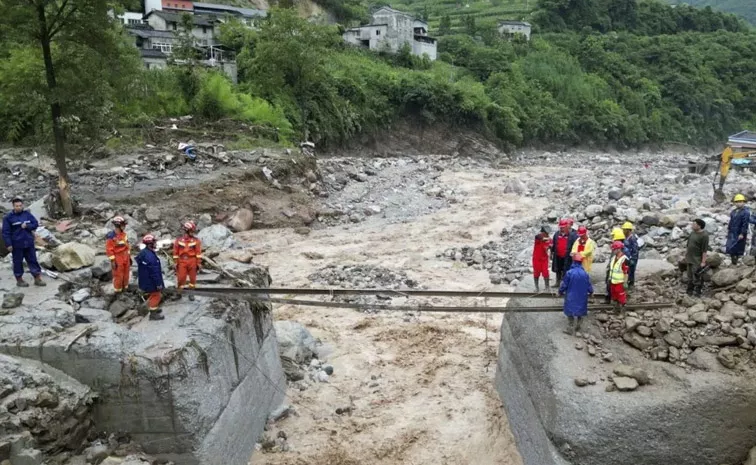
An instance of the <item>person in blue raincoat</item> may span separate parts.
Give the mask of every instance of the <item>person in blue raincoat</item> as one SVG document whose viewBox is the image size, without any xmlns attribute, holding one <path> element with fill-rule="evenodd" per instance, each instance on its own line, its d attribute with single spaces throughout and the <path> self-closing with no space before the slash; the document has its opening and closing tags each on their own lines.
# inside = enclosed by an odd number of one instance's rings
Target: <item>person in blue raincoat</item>
<svg viewBox="0 0 756 465">
<path fill-rule="evenodd" d="M 574 254 L 572 258 L 572 265 L 565 275 L 561 283 L 559 290 L 559 295 L 565 297 L 563 310 L 568 319 L 568 326 L 564 332 L 573 335 L 580 329 L 582 318 L 587 315 L 589 298 L 593 293 L 593 287 L 588 274 L 582 266 L 582 254 Z"/>
<path fill-rule="evenodd" d="M 33 276 L 35 285 L 40 286 L 47 285 L 41 278 L 42 271 L 36 256 L 34 232 L 39 227 L 38 220 L 28 211 L 23 209 L 23 200 L 17 197 L 12 200 L 13 210 L 5 215 L 3 221 L 2 234 L 5 245 L 12 255 L 13 271 L 18 287 L 26 287 L 30 286 L 23 280 L 24 268 L 22 262 L 26 261 L 30 272 Z"/>
<path fill-rule="evenodd" d="M 143 238 L 143 243 L 145 247 L 138 255 L 136 259 L 138 270 L 138 283 L 140 290 L 148 294 L 147 300 L 147 304 L 150 320 L 163 320 L 164 318 L 159 307 L 162 296 L 162 291 L 164 287 L 161 265 L 160 261 L 155 251 L 156 247 L 156 240 L 153 235 L 149 234 Z"/>
<path fill-rule="evenodd" d="M 732 265 L 737 265 L 739 258 L 745 254 L 749 226 L 751 213 L 745 206 L 745 196 L 741 194 L 737 194 L 733 199 L 735 207 L 730 215 L 730 220 L 728 224 L 728 234 L 725 249 L 726 254 L 731 256 Z"/>
</svg>

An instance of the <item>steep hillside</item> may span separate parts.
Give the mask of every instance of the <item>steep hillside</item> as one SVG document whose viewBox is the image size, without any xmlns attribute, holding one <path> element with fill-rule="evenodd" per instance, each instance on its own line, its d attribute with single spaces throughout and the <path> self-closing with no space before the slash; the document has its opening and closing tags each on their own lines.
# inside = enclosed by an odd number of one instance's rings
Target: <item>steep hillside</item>
<svg viewBox="0 0 756 465">
<path fill-rule="evenodd" d="M 743 17 L 752 24 L 756 25 L 756 0 L 690 0 L 684 1 L 674 0 L 670 0 L 671 4 L 687 3 L 693 6 L 700 7 L 711 6 L 713 9 L 731 13 L 737 14 Z"/>
</svg>

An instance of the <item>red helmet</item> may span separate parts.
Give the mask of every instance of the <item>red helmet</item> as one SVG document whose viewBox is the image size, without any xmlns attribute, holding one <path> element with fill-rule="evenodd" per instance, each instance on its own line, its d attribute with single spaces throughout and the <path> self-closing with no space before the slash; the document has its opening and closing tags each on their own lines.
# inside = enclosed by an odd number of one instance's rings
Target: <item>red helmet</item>
<svg viewBox="0 0 756 465">
<path fill-rule="evenodd" d="M 620 241 L 614 241 L 612 244 L 611 249 L 614 250 L 621 250 L 624 248 L 624 244 Z"/>
<path fill-rule="evenodd" d="M 566 218 L 565 220 L 570 227 L 574 224 L 574 220 L 571 218 Z"/>
<path fill-rule="evenodd" d="M 142 240 L 142 243 L 146 245 L 150 244 L 154 244 L 156 241 L 155 237 L 151 234 L 148 234 L 144 236 Z"/>
<path fill-rule="evenodd" d="M 586 227 L 584 226 L 579 226 L 577 232 L 580 235 L 584 235 L 588 233 L 588 231 Z"/>
<path fill-rule="evenodd" d="M 183 229 L 188 232 L 190 231 L 194 231 L 196 230 L 196 226 L 194 222 L 190 221 L 183 223 Z"/>
<path fill-rule="evenodd" d="M 565 219 L 563 219 L 559 221 L 559 227 L 567 227 L 570 225 L 569 220 Z"/>
<path fill-rule="evenodd" d="M 112 219 L 112 223 L 117 226 L 119 225 L 123 225 L 127 224 L 126 220 L 122 217 L 121 216 L 117 216 Z"/>
</svg>

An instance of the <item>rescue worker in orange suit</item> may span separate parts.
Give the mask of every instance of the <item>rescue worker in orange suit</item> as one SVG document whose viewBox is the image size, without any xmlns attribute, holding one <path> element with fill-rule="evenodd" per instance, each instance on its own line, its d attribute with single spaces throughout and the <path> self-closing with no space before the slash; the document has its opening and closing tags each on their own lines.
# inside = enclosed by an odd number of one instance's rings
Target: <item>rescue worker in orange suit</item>
<svg viewBox="0 0 756 465">
<path fill-rule="evenodd" d="M 188 287 L 193 290 L 196 286 L 197 273 L 200 267 L 201 257 L 201 241 L 194 235 L 196 231 L 196 225 L 192 222 L 187 222 L 183 224 L 184 236 L 178 238 L 174 241 L 173 254 L 173 258 L 176 264 L 177 286 L 179 293 L 184 288 L 188 276 L 189 282 Z M 189 299 L 193 301 L 195 296 L 190 295 Z"/>
<path fill-rule="evenodd" d="M 128 286 L 130 278 L 130 267 L 131 263 L 130 248 L 125 230 L 127 223 L 123 217 L 117 216 L 111 221 L 115 229 L 107 234 L 106 247 L 106 252 L 111 264 L 113 279 L 113 285 L 114 289 L 117 294 L 123 292 Z"/>
<path fill-rule="evenodd" d="M 627 257 L 624 252 L 624 243 L 618 240 L 612 243 L 612 257 L 608 264 L 609 274 L 610 292 L 611 300 L 622 309 L 623 314 L 627 299 L 626 291 L 628 283 L 629 262 Z"/>
<path fill-rule="evenodd" d="M 552 245 L 549 228 L 544 225 L 536 236 L 533 249 L 532 262 L 535 288 L 536 292 L 540 292 L 539 285 L 539 279 L 542 275 L 544 279 L 545 287 L 548 290 L 550 286 L 549 267 L 549 256 Z"/>
<path fill-rule="evenodd" d="M 155 251 L 156 247 L 156 240 L 153 235 L 149 234 L 143 237 L 142 243 L 146 246 L 139 254 L 136 259 L 138 270 L 138 282 L 140 290 L 147 294 L 147 304 L 150 320 L 163 320 L 162 310 L 158 308 L 161 301 L 164 284 L 162 274 L 161 263 Z"/>
</svg>

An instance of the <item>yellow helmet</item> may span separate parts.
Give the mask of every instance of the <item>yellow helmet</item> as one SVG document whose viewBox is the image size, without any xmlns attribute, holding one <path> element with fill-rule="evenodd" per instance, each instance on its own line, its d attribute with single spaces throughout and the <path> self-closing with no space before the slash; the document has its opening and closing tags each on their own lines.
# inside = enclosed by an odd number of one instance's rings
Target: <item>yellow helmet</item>
<svg viewBox="0 0 756 465">
<path fill-rule="evenodd" d="M 623 231 L 619 228 L 614 228 L 612 231 L 612 240 L 615 241 L 623 241 L 625 240 L 625 236 Z"/>
<path fill-rule="evenodd" d="M 745 196 L 742 194 L 736 194 L 733 199 L 733 202 L 737 202 L 741 201 L 745 202 L 746 200 Z"/>
<path fill-rule="evenodd" d="M 624 223 L 621 228 L 624 230 L 633 230 L 634 228 L 633 224 L 630 222 L 628 221 Z"/>
</svg>

